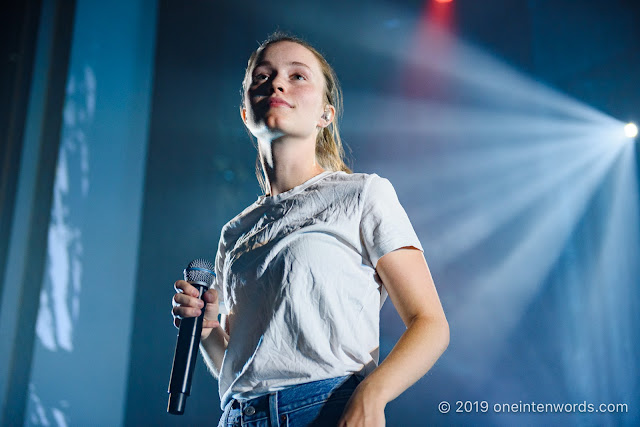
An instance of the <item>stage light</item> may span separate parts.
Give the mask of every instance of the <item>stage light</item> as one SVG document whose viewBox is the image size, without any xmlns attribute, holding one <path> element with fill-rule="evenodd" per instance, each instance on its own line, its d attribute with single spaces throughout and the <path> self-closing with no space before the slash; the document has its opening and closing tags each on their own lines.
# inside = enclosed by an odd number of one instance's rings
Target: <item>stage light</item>
<svg viewBox="0 0 640 427">
<path fill-rule="evenodd" d="M 449 3 L 453 0 L 436 0 L 436 2 L 441 3 Z"/>
<path fill-rule="evenodd" d="M 635 123 L 628 123 L 624 128 L 625 135 L 629 138 L 635 138 L 638 134 L 638 129 Z"/>
</svg>

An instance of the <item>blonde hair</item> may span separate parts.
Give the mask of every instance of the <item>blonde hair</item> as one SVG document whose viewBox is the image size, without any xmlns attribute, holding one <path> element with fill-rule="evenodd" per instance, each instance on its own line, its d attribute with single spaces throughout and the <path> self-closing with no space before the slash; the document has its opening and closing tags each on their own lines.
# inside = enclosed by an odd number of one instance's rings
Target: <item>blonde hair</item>
<svg viewBox="0 0 640 427">
<path fill-rule="evenodd" d="M 325 102 L 335 108 L 334 120 L 330 124 L 319 131 L 316 141 L 316 157 L 318 162 L 324 169 L 332 171 L 341 171 L 352 173 L 351 169 L 345 164 L 345 152 L 339 131 L 338 120 L 342 113 L 342 92 L 336 75 L 333 69 L 322 55 L 308 43 L 299 38 L 280 32 L 276 32 L 269 36 L 252 54 L 249 59 L 242 85 L 242 104 L 241 108 L 245 108 L 245 96 L 251 81 L 251 74 L 259 56 L 267 47 L 278 42 L 287 41 L 296 43 L 306 48 L 314 54 L 318 61 L 325 79 Z M 269 192 L 264 177 L 259 152 L 256 161 L 256 176 L 261 187 L 265 193 Z"/>
</svg>

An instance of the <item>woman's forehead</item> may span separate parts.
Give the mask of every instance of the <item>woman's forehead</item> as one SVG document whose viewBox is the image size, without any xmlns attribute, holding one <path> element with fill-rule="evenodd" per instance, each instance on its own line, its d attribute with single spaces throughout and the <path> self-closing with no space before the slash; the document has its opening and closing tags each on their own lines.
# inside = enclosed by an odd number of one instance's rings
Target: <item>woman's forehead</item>
<svg viewBox="0 0 640 427">
<path fill-rule="evenodd" d="M 292 41 L 279 41 L 267 46 L 258 56 L 256 62 L 256 66 L 264 62 L 269 62 L 282 61 L 290 63 L 301 63 L 313 69 L 320 69 L 320 64 L 314 53 L 304 46 Z"/>
</svg>

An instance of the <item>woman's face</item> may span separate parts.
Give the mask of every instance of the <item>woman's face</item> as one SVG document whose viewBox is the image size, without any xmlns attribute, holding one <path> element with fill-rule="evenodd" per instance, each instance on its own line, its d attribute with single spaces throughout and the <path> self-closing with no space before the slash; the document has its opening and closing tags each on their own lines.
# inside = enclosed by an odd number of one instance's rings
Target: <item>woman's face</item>
<svg viewBox="0 0 640 427">
<path fill-rule="evenodd" d="M 272 140 L 284 135 L 305 138 L 312 137 L 314 141 L 319 127 L 328 126 L 334 113 L 333 107 L 329 106 L 328 114 L 325 110 L 325 80 L 319 63 L 314 54 L 302 45 L 288 41 L 282 41 L 270 45 L 261 52 L 250 75 L 250 81 L 245 95 L 245 107 L 242 111 L 243 120 L 251 133 L 259 139 Z"/>
</svg>

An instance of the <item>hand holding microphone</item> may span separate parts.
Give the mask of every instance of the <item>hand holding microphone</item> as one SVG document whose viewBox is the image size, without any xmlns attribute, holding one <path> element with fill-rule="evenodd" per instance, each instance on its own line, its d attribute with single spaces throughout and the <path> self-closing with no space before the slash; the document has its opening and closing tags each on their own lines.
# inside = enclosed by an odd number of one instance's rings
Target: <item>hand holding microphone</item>
<svg viewBox="0 0 640 427">
<path fill-rule="evenodd" d="M 200 300 L 198 289 L 185 280 L 179 280 L 173 285 L 177 292 L 174 296 L 172 302 L 173 305 L 172 314 L 174 318 L 174 325 L 179 329 L 182 318 L 199 317 L 204 309 L 204 311 L 201 339 L 206 339 L 212 330 L 220 326 L 218 321 L 219 307 L 219 300 L 218 293 L 215 289 L 211 288 L 206 291 Z"/>
<path fill-rule="evenodd" d="M 191 262 L 184 272 L 184 280 L 176 282 L 175 287 L 177 292 L 173 299 L 173 308 L 174 324 L 179 327 L 179 332 L 174 357 L 169 387 L 169 401 L 167 411 L 173 414 L 183 415 L 187 397 L 190 393 L 191 385 L 200 340 L 206 338 L 214 328 L 219 327 L 217 319 L 218 313 L 218 295 L 214 289 L 209 289 L 215 277 L 212 264 L 205 260 L 198 259 Z"/>
</svg>

